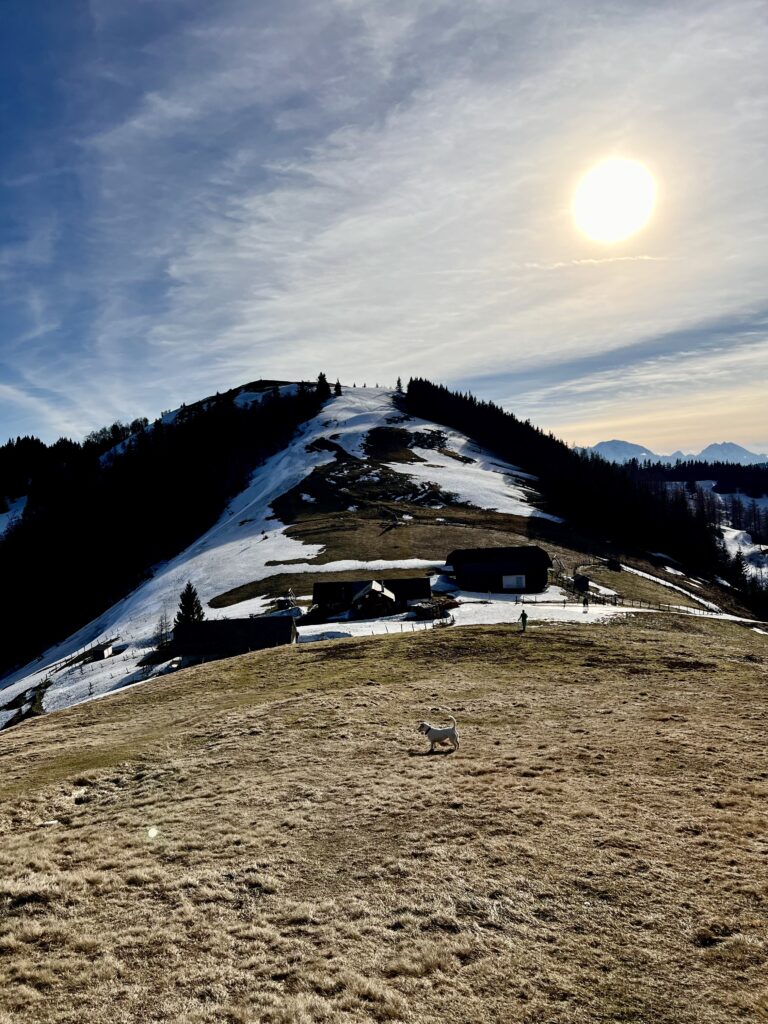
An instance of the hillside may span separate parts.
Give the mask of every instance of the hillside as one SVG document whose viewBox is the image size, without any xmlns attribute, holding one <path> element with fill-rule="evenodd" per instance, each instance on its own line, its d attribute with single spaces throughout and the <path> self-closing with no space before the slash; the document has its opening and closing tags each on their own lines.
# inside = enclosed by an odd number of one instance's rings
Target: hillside
<svg viewBox="0 0 768 1024">
<path fill-rule="evenodd" d="M 345 640 L 249 655 L 152 681 L 137 689 L 27 723 L 0 738 L 4 784 L 0 797 L 0 1021 L 4 1024 L 125 1024 L 150 1020 L 180 1024 L 406 1021 L 685 1024 L 768 1020 L 764 739 L 768 710 L 768 653 L 765 636 L 728 622 L 655 618 L 593 626 L 535 624 L 525 637 L 505 626 L 444 630 L 406 637 Z M 459 719 L 461 750 L 453 756 L 422 757 L 426 745 L 414 727 L 437 704 L 450 707 Z"/>
<path fill-rule="evenodd" d="M 30 704 L 34 689 L 44 685 L 45 710 L 67 705 L 143 679 L 147 675 L 138 666 L 153 644 L 158 622 L 164 611 L 172 618 L 183 586 L 192 579 L 205 603 L 236 588 L 285 573 L 328 572 L 362 566 L 424 569 L 441 565 L 459 527 L 452 528 L 439 513 L 448 503 L 469 511 L 466 501 L 498 512 L 506 528 L 536 515 L 544 523 L 554 520 L 534 507 L 535 495 L 526 474 L 492 461 L 464 437 L 438 430 L 434 424 L 411 418 L 405 424 L 389 390 L 350 389 L 297 430 L 289 443 L 255 469 L 246 488 L 231 500 L 217 523 L 179 555 L 156 569 L 151 579 L 83 629 L 45 653 L 42 659 L 4 679 L 2 695 L 6 702 L 25 693 Z M 87 670 L 80 664 L 62 665 L 96 638 L 119 640 L 119 657 Z M 268 601 L 260 597 L 208 610 L 210 617 L 240 616 L 266 610 Z M 386 526 L 399 521 L 403 530 L 382 529 L 382 515 Z"/>
<path fill-rule="evenodd" d="M 94 621 L 0 682 L 0 725 L 21 721 L 25 716 L 68 706 L 144 681 L 160 667 L 144 663 L 154 646 L 160 617 L 173 618 L 179 594 L 189 579 L 196 585 L 209 617 L 238 617 L 270 611 L 273 599 L 291 588 L 306 603 L 315 578 L 342 579 L 345 573 L 406 571 L 431 574 L 437 585 L 447 552 L 461 546 L 542 542 L 561 567 L 572 570 L 588 559 L 591 541 L 552 513 L 544 512 L 535 476 L 481 448 L 461 432 L 402 412 L 396 395 L 386 389 L 347 389 L 299 427 L 290 441 L 256 467 L 245 489 L 232 498 L 216 523 L 180 554 L 155 568 L 152 577 Z M 680 597 L 667 589 L 676 583 L 657 578 L 643 589 L 641 600 L 744 614 L 734 596 L 694 578 Z M 520 611 L 509 597 L 481 600 L 472 597 L 455 613 L 458 623 L 514 622 Z M 554 587 L 531 614 L 556 620 L 578 619 L 582 608 Z M 113 643 L 114 657 L 85 666 L 78 654 L 98 639 Z M 604 592 L 637 598 L 637 588 L 624 577 Z M 303 640 L 350 634 L 356 630 L 301 630 Z M 105 455 L 118 465 L 124 457 L 124 439 Z M 234 401 L 249 404 L 260 396 L 240 389 Z M 611 617 L 614 608 L 592 609 L 592 619 Z M 356 631 L 371 632 L 392 627 L 372 623 Z"/>
</svg>

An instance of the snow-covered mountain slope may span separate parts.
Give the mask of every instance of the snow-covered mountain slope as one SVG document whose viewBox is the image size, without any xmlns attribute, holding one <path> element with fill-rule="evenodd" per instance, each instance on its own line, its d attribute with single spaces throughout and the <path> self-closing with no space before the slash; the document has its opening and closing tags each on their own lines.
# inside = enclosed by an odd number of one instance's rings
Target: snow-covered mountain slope
<svg viewBox="0 0 768 1024">
<path fill-rule="evenodd" d="M 0 536 L 2 536 L 14 520 L 22 515 L 28 498 L 24 496 L 8 502 L 8 511 L 0 514 Z"/>
<path fill-rule="evenodd" d="M 698 453 L 685 453 L 679 450 L 669 454 L 655 453 L 644 446 L 621 440 L 600 441 L 593 446 L 582 449 L 599 455 L 608 461 L 623 464 L 633 459 L 640 461 L 650 460 L 673 464 L 679 461 L 692 460 L 708 462 L 722 462 L 746 465 L 760 464 L 768 461 L 768 454 L 752 452 L 733 442 L 714 443 L 707 446 Z"/>
<path fill-rule="evenodd" d="M 235 405 L 244 408 L 263 401 L 266 395 L 275 391 L 282 396 L 296 393 L 299 386 L 295 383 L 291 383 L 256 381 L 231 390 L 223 395 L 206 399 L 186 409 L 194 409 L 201 406 L 206 408 L 222 399 L 231 398 Z M 100 462 L 104 464 L 110 462 L 122 454 L 137 435 L 132 434 L 100 456 Z M 167 425 L 174 423 L 183 411 L 183 407 L 162 413 L 158 419 L 162 424 Z M 144 430 L 151 431 L 155 423 L 149 423 Z"/>
<path fill-rule="evenodd" d="M 43 705 L 46 710 L 67 706 L 144 679 L 146 674 L 137 664 L 153 646 L 158 622 L 164 611 L 172 620 L 180 592 L 188 580 L 192 580 L 204 605 L 215 595 L 278 573 L 323 572 L 354 568 L 382 569 L 427 567 L 436 563 L 421 559 L 368 563 L 354 561 L 315 563 L 324 553 L 321 545 L 305 544 L 287 535 L 285 525 L 276 518 L 270 505 L 280 496 L 301 484 L 317 468 L 335 461 L 334 445 L 360 460 L 366 459 L 365 441 L 371 430 L 391 425 L 423 436 L 425 431 L 441 431 L 446 439 L 443 450 L 414 447 L 414 453 L 425 461 L 387 463 L 389 469 L 409 480 L 428 481 L 457 496 L 459 501 L 518 516 L 545 516 L 533 503 L 537 496 L 530 477 L 515 467 L 500 463 L 460 434 L 419 419 L 404 419 L 395 406 L 392 391 L 357 388 L 329 401 L 320 413 L 302 428 L 290 444 L 255 470 L 247 488 L 231 501 L 221 518 L 205 535 L 157 571 L 151 579 L 70 638 L 45 653 L 41 660 L 0 681 L 0 726 L 12 716 L 1 709 L 11 700 L 19 701 L 35 687 L 48 680 Z M 91 664 L 60 665 L 96 639 L 115 640 L 115 655 Z M 228 608 L 206 609 L 208 617 L 239 617 L 264 610 L 266 599 L 258 598 Z"/>
</svg>

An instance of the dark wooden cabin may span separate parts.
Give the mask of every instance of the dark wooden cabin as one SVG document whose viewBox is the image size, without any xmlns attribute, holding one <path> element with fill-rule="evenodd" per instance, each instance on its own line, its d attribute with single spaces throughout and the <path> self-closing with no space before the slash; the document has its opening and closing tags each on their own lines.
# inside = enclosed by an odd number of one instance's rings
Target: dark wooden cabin
<svg viewBox="0 0 768 1024">
<path fill-rule="evenodd" d="M 173 636 L 173 650 L 175 654 L 186 656 L 227 657 L 258 650 L 296 643 L 297 634 L 294 617 L 285 615 L 211 620 L 174 627 Z"/>
<path fill-rule="evenodd" d="M 478 592 L 508 592 L 527 593 L 540 592 L 546 589 L 548 582 L 548 570 L 553 566 L 549 554 L 537 545 L 528 546 L 457 549 L 446 556 L 446 564 L 451 566 L 458 586 L 466 590 Z"/>
<path fill-rule="evenodd" d="M 313 589 L 313 602 L 323 614 L 336 614 L 350 609 L 357 595 L 372 584 L 376 582 L 394 596 L 394 603 L 389 613 L 393 613 L 406 610 L 409 601 L 427 601 L 431 599 L 431 579 L 426 577 L 408 577 L 397 579 L 381 579 L 376 581 L 369 579 L 349 581 L 320 581 L 315 583 Z"/>
<path fill-rule="evenodd" d="M 351 608 L 352 614 L 359 618 L 371 618 L 390 615 L 395 613 L 397 609 L 397 600 L 394 594 L 381 582 L 374 580 L 364 585 L 352 599 Z"/>
</svg>

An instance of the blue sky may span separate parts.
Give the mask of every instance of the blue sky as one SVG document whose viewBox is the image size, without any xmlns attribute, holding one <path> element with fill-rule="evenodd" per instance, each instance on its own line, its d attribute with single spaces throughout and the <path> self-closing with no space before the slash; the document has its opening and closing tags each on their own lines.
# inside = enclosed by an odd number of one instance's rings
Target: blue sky
<svg viewBox="0 0 768 1024">
<path fill-rule="evenodd" d="M 217 0 L 94 0 L 44 4 L 7 0 L 0 49 L 0 439 L 20 433 L 78 436 L 113 419 L 149 415 L 259 376 L 294 378 L 322 370 L 344 381 L 389 383 L 418 373 L 478 392 L 579 444 L 618 436 L 667 451 L 727 439 L 768 451 L 765 383 L 768 378 L 768 21 L 763 1 L 694 2 L 463 0 Z M 577 234 L 569 210 L 573 187 L 587 167 L 612 154 L 642 160 L 658 178 L 659 202 L 650 226 L 627 242 L 607 248 Z"/>
</svg>

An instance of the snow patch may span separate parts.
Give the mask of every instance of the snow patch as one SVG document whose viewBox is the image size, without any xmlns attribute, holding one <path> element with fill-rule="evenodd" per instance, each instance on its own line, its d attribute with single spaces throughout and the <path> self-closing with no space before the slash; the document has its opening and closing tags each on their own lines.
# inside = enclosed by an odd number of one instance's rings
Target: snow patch
<svg viewBox="0 0 768 1024">
<path fill-rule="evenodd" d="M 8 502 L 8 511 L 0 514 L 0 538 L 15 520 L 19 519 L 22 515 L 27 502 L 27 496 L 23 496 L 12 501 Z"/>
<path fill-rule="evenodd" d="M 570 603 L 561 588 L 552 585 L 542 593 L 534 595 L 494 594 L 490 595 L 458 590 L 443 577 L 435 577 L 433 581 L 433 590 L 450 591 L 460 604 L 450 612 L 456 626 L 468 626 L 518 623 L 524 608 L 529 621 L 548 621 L 582 623 L 604 622 L 617 616 L 629 614 L 627 609 L 604 606 L 592 606 L 585 612 L 582 605 Z M 343 621 L 299 627 L 299 641 L 303 643 L 348 637 L 390 634 L 404 634 L 432 629 L 433 622 L 409 621 L 400 616 L 367 620 Z"/>
<path fill-rule="evenodd" d="M 729 555 L 733 558 L 739 551 L 744 556 L 746 571 L 751 575 L 758 575 L 768 570 L 768 548 L 753 543 L 751 535 L 747 532 L 742 530 L 737 530 L 731 527 L 722 527 L 723 539 Z"/>
<path fill-rule="evenodd" d="M 563 520 L 537 509 L 531 502 L 537 495 L 523 480 L 517 468 L 511 465 L 503 467 L 488 454 L 466 438 L 452 431 L 446 430 L 448 448 L 473 460 L 469 462 L 462 462 L 449 455 L 430 449 L 414 447 L 413 452 L 425 461 L 414 463 L 387 463 L 389 469 L 418 481 L 437 485 L 441 491 L 456 495 L 459 501 L 475 506 L 513 515 L 528 517 L 536 516 L 559 522 Z M 408 424 L 408 430 L 424 429 L 428 424 L 419 421 L 414 425 Z"/>
</svg>

